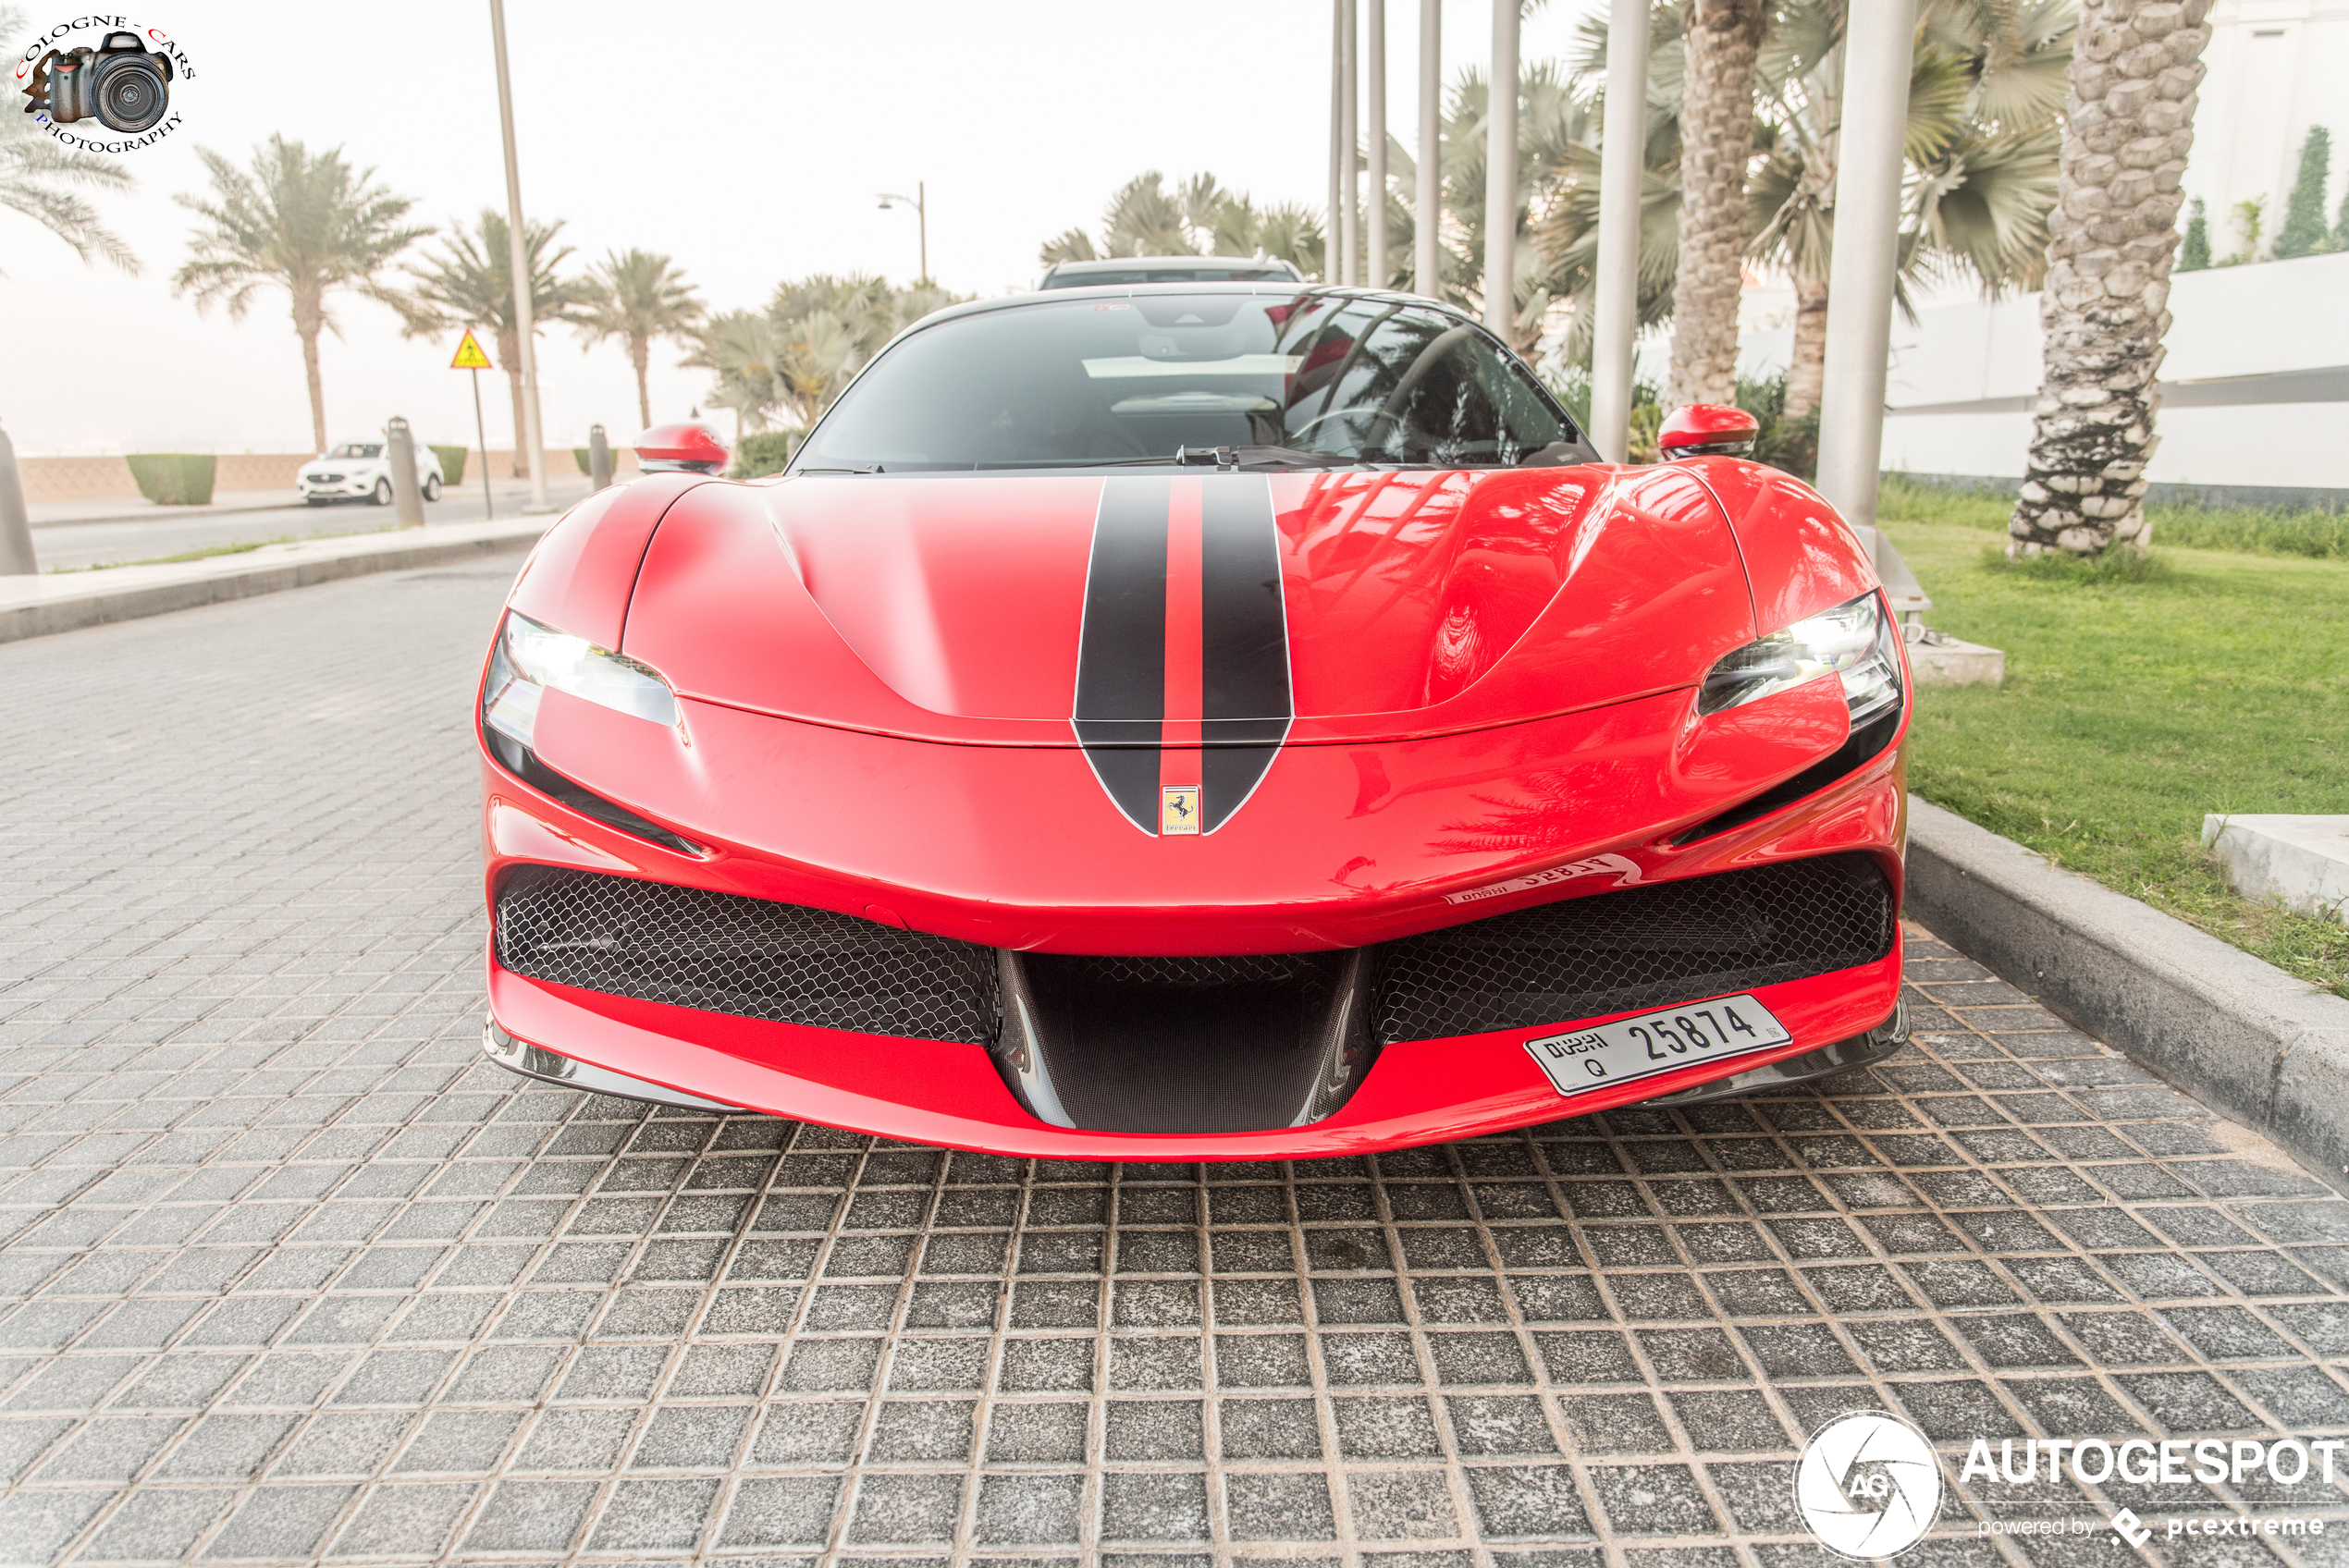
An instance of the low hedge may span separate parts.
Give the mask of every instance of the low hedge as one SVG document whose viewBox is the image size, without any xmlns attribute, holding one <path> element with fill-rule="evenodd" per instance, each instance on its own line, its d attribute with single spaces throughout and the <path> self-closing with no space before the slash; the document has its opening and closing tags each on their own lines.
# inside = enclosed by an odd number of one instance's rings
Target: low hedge
<svg viewBox="0 0 2349 1568">
<path fill-rule="evenodd" d="M 164 505 L 210 505 L 216 473 L 216 458 L 211 454 L 129 454 L 125 459 L 141 492 L 149 501 Z"/>
<path fill-rule="evenodd" d="M 741 437 L 735 461 L 727 477 L 739 480 L 783 472 L 797 440 L 806 434 L 800 431 L 748 433 Z"/>
<path fill-rule="evenodd" d="M 454 487 L 461 485 L 469 454 L 469 447 L 433 445 L 429 448 L 438 462 L 444 486 Z"/>
</svg>

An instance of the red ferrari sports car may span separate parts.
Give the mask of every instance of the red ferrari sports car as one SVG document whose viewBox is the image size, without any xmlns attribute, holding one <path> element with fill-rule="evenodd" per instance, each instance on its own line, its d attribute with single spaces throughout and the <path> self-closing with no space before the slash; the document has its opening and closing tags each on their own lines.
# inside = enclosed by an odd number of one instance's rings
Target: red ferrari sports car
<svg viewBox="0 0 2349 1568">
<path fill-rule="evenodd" d="M 491 1058 L 525 1074 L 664 1103 L 756 1110 L 929 1144 L 1054 1158 L 1239 1159 L 1352 1153 L 1472 1135 L 1651 1099 L 1681 1104 L 1844 1071 L 1898 1048 L 1907 659 L 1866 550 L 1815 492 L 1729 453 L 1753 428 L 1737 410 L 1682 410 L 1656 466 L 1605 466 L 1527 367 L 1474 321 L 1428 300 L 1264 282 L 1077 288 L 949 308 L 908 329 L 860 373 L 779 477 L 729 483 L 715 439 L 697 426 L 647 433 L 645 476 L 579 504 L 535 548 L 497 629 L 481 685 Z"/>
</svg>

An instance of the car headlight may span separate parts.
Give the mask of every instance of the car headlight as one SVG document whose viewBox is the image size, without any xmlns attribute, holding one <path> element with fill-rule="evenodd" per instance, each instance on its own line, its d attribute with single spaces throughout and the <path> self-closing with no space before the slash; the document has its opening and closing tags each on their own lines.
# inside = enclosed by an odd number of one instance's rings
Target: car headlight
<svg viewBox="0 0 2349 1568">
<path fill-rule="evenodd" d="M 1724 656 L 1706 673 L 1698 696 L 1698 713 L 1710 715 L 1782 692 L 1832 671 L 1840 674 L 1853 729 L 1899 706 L 1901 697 L 1899 655 L 1892 643 L 1899 629 L 1884 611 L 1879 594 L 1872 592 L 1767 635 Z"/>
<path fill-rule="evenodd" d="M 648 666 L 509 611 L 494 645 L 483 704 L 484 725 L 527 747 L 534 747 L 535 721 L 545 691 L 557 690 L 622 713 L 668 727 L 679 719 L 675 696 L 665 680 Z"/>
</svg>

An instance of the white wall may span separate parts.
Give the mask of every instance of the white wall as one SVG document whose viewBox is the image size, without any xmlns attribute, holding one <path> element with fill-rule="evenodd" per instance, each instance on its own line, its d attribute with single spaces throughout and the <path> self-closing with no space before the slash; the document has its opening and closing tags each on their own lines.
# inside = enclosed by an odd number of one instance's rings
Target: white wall
<svg viewBox="0 0 2349 1568">
<path fill-rule="evenodd" d="M 2238 202 L 2257 198 L 2265 203 L 2263 244 L 2271 246 L 2281 226 L 2286 201 L 2297 174 L 2299 150 L 2311 126 L 2326 125 L 2332 136 L 2331 177 L 2325 211 L 2330 223 L 2349 183 L 2349 0 L 2218 0 L 2209 16 L 2214 33 L 2204 55 L 2206 74 L 2195 116 L 2195 141 L 2183 184 L 2187 196 L 2205 200 L 2214 253 L 2225 255 L 2237 244 L 2229 214 Z"/>
<path fill-rule="evenodd" d="M 1883 461 L 1886 470 L 2020 478 L 2042 374 L 2037 294 L 1991 302 L 1974 300 L 1928 307 L 1915 325 L 1894 320 Z M 2349 252 L 2181 275 L 2174 277 L 2162 381 L 2173 383 L 2349 366 Z M 2156 482 L 2349 489 L 2349 451 L 2339 436 L 2347 404 L 2322 403 L 2163 408 L 2158 416 L 2159 445 L 2147 473 Z M 1746 334 L 1740 362 L 1750 373 L 1784 365 L 1790 341 L 1788 330 Z M 1950 404 L 1990 406 L 1905 414 L 1900 410 Z"/>
</svg>

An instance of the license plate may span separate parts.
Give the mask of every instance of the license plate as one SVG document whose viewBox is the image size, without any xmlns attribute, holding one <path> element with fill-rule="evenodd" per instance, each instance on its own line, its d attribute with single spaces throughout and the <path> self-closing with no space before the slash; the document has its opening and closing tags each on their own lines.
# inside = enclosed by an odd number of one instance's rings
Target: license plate
<svg viewBox="0 0 2349 1568">
<path fill-rule="evenodd" d="M 1740 994 L 1527 1040 L 1526 1047 L 1561 1095 L 1570 1096 L 1669 1072 L 1703 1061 L 1725 1060 L 1791 1042 L 1790 1033 L 1752 995 Z"/>
</svg>

